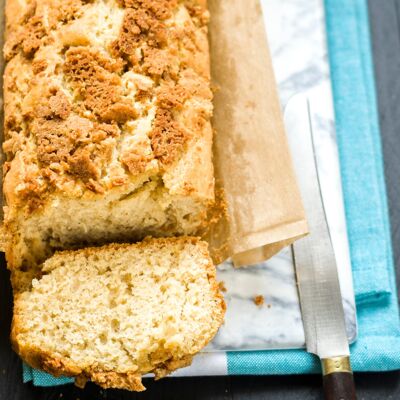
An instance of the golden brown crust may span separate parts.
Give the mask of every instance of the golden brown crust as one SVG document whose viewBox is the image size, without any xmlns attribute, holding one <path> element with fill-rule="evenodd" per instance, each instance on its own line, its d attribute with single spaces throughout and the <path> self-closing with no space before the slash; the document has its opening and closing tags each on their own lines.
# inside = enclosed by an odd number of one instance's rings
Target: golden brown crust
<svg viewBox="0 0 400 400">
<path fill-rule="evenodd" d="M 139 392 L 146 390 L 145 386 L 142 383 L 142 375 L 136 371 L 124 372 L 104 371 L 94 368 L 88 368 L 84 370 L 64 358 L 45 353 L 41 350 L 30 346 L 22 347 L 19 344 L 14 333 L 17 328 L 13 328 L 11 339 L 13 348 L 26 363 L 33 368 L 44 371 L 56 377 L 73 377 L 77 386 L 83 388 L 88 380 L 105 389 L 111 388 L 122 389 Z M 165 377 L 175 370 L 189 366 L 193 359 L 193 355 L 189 355 L 179 359 L 174 359 L 166 361 L 158 366 L 152 371 L 148 371 L 148 373 L 154 373 L 156 380 L 161 379 Z M 13 326 L 17 327 L 17 322 L 13 320 Z"/>
<path fill-rule="evenodd" d="M 112 371 L 103 371 L 93 368 L 82 369 L 67 359 L 60 356 L 49 354 L 38 348 L 28 345 L 21 345 L 17 339 L 18 327 L 18 320 L 14 315 L 11 337 L 12 346 L 15 351 L 30 367 L 44 371 L 56 377 L 73 377 L 77 386 L 84 388 L 87 381 L 91 381 L 104 388 L 116 388 L 134 391 L 143 391 L 145 388 L 142 383 L 142 376 L 135 371 L 120 373 Z"/>
</svg>

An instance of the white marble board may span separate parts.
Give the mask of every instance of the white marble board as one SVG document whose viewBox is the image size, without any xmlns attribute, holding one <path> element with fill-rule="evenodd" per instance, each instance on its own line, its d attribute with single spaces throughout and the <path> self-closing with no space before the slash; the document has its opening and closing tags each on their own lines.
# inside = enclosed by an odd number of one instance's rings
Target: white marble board
<svg viewBox="0 0 400 400">
<path fill-rule="evenodd" d="M 357 329 L 355 305 L 341 184 L 335 132 L 333 104 L 327 50 L 323 0 L 262 0 L 264 15 L 281 102 L 283 109 L 291 97 L 297 93 L 306 93 L 310 100 L 318 163 L 321 176 L 321 185 L 333 244 L 337 261 L 348 335 L 350 343 L 356 339 Z M 227 290 L 225 297 L 227 304 L 226 322 L 206 351 L 273 349 L 301 348 L 305 346 L 304 332 L 302 323 L 294 269 L 290 247 L 268 261 L 256 266 L 235 270 L 229 262 L 219 266 L 218 278 L 223 281 Z M 265 304 L 260 307 L 255 305 L 254 298 L 258 295 L 264 296 Z"/>
</svg>

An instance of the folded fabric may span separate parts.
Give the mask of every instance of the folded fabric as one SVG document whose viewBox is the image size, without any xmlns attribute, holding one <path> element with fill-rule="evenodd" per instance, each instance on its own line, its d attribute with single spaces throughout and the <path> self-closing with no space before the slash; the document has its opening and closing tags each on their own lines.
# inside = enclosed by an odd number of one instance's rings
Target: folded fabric
<svg viewBox="0 0 400 400">
<path fill-rule="evenodd" d="M 367 4 L 365 0 L 338 1 L 326 0 L 325 2 L 331 71 L 335 102 L 337 139 L 340 152 L 340 160 L 345 196 L 345 206 L 348 223 L 348 233 L 351 246 L 351 254 L 356 299 L 359 305 L 364 301 L 379 300 L 391 293 L 389 274 L 393 273 L 387 218 L 388 214 L 383 170 L 382 155 L 372 63 Z"/>
<path fill-rule="evenodd" d="M 329 50 L 342 178 L 357 305 L 359 336 L 357 342 L 351 346 L 353 370 L 358 371 L 382 371 L 400 369 L 400 324 L 391 247 L 391 243 L 376 100 L 370 43 L 367 0 L 325 0 Z M 277 351 L 262 351 L 203 354 L 195 358 L 195 366 L 188 372 L 182 371 L 177 375 L 218 375 L 297 374 L 318 372 L 320 368 L 317 358 L 301 350 L 283 350 Z M 51 386 L 71 382 L 70 378 L 56 378 L 24 366 L 24 382 L 30 381 L 39 386 Z"/>
</svg>

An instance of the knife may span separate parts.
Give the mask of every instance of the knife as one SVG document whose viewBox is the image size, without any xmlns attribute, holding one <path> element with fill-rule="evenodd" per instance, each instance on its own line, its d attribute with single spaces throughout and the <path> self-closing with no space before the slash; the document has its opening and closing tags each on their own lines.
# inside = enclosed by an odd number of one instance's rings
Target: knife
<svg viewBox="0 0 400 400">
<path fill-rule="evenodd" d="M 301 94 L 293 97 L 286 106 L 285 113 L 285 124 L 295 169 L 309 225 L 310 235 L 295 242 L 292 247 L 305 335 L 307 351 L 318 356 L 321 361 L 325 399 L 332 400 L 355 400 L 356 396 L 353 376 L 350 363 L 350 353 L 345 324 L 345 320 L 336 262 L 329 231 L 319 181 L 312 129 L 309 99 Z"/>
</svg>

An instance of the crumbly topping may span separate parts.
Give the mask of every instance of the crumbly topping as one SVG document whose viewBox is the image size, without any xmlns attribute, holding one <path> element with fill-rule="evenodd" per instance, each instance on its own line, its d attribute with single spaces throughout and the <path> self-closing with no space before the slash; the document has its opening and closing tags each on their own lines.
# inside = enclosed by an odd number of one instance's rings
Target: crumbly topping
<svg viewBox="0 0 400 400">
<path fill-rule="evenodd" d="M 145 171 L 148 164 L 153 158 L 152 156 L 143 154 L 144 153 L 135 152 L 134 149 L 130 149 L 130 151 L 125 153 L 121 156 L 121 160 L 122 164 L 126 166 L 129 171 L 132 175 L 137 175 Z"/>
<path fill-rule="evenodd" d="M 120 52 L 126 55 L 133 55 L 138 47 L 146 40 L 150 46 L 158 46 L 165 45 L 167 41 L 167 32 L 165 26 L 157 18 L 155 14 L 148 9 L 142 8 L 128 8 L 125 12 L 123 22 L 118 39 L 114 42 L 114 46 L 119 49 Z"/>
<path fill-rule="evenodd" d="M 43 203 L 43 199 L 50 189 L 44 181 L 40 182 L 32 171 L 29 171 L 24 178 L 19 188 L 18 193 L 22 200 L 26 201 L 27 205 L 28 212 L 31 212 L 41 207 Z"/>
<path fill-rule="evenodd" d="M 142 68 L 145 73 L 156 76 L 156 77 L 160 77 L 165 73 L 170 72 L 171 65 L 172 63 L 170 54 L 165 50 L 153 48 L 148 48 L 143 51 L 144 57 Z"/>
<path fill-rule="evenodd" d="M 120 131 L 117 125 L 115 124 L 111 124 L 101 123 L 99 124 L 95 124 L 90 134 L 90 140 L 96 143 L 101 141 L 109 137 L 118 137 L 120 133 Z"/>
<path fill-rule="evenodd" d="M 100 172 L 96 167 L 92 160 L 91 160 L 89 151 L 86 149 L 80 149 L 74 153 L 69 159 L 68 166 L 69 164 L 69 173 L 77 177 L 83 181 L 83 182 L 87 182 L 91 179 L 96 180 L 99 178 Z"/>
<path fill-rule="evenodd" d="M 63 162 L 67 162 L 68 158 L 74 147 L 75 142 L 78 137 L 78 133 L 70 127 L 68 121 L 56 120 L 36 119 L 31 125 L 31 131 L 36 137 L 38 161 L 42 166 L 46 167 L 52 164 L 59 164 Z"/>
<path fill-rule="evenodd" d="M 75 116 L 71 116 L 67 120 L 57 119 L 36 119 L 31 126 L 32 133 L 35 135 L 37 144 L 37 152 L 39 164 L 44 170 L 50 169 L 58 172 L 63 171 L 69 174 L 73 177 L 82 181 L 88 189 L 101 193 L 100 184 L 95 185 L 92 181 L 96 181 L 100 178 L 101 172 L 100 166 L 93 159 L 102 159 L 105 164 L 110 160 L 111 156 L 107 150 L 108 146 L 106 142 L 108 138 L 116 138 L 119 134 L 119 130 L 117 126 L 108 124 L 92 124 L 89 120 Z"/>
<path fill-rule="evenodd" d="M 142 102 L 144 102 L 151 99 L 152 95 L 152 92 L 148 90 L 138 89 L 135 95 L 135 101 Z"/>
<path fill-rule="evenodd" d="M 130 8 L 137 10 L 142 10 L 152 14 L 155 18 L 160 20 L 164 20 L 171 17 L 171 12 L 177 5 L 177 0 L 118 0 L 123 7 Z"/>
<path fill-rule="evenodd" d="M 24 33 L 23 37 L 21 41 L 21 45 L 23 53 L 28 57 L 32 56 L 36 50 L 40 47 L 41 39 L 46 35 L 46 31 L 44 27 L 42 18 L 38 16 L 34 16 L 29 19 L 26 25 L 26 29 Z"/>
<path fill-rule="evenodd" d="M 64 24 L 73 19 L 84 4 L 88 2 L 84 0 L 53 0 L 51 6 L 49 7 L 36 1 L 32 1 L 32 6 L 28 7 L 22 21 L 22 25 L 11 28 L 5 45 L 5 59 L 8 61 L 20 51 L 28 58 L 32 58 L 41 45 L 48 39 L 49 32 L 57 27 L 58 23 Z"/>
<path fill-rule="evenodd" d="M 151 144 L 155 157 L 160 160 L 161 163 L 165 165 L 172 163 L 183 150 L 185 145 L 189 138 L 189 134 L 175 121 L 173 114 L 170 110 L 160 108 L 157 111 L 155 119 L 153 123 L 153 128 L 150 134 Z"/>
<path fill-rule="evenodd" d="M 64 66 L 64 72 L 67 80 L 81 97 L 85 109 L 91 111 L 98 116 L 100 120 L 110 122 L 112 121 L 122 123 L 128 120 L 133 119 L 137 116 L 137 111 L 128 99 L 123 98 L 122 93 L 121 79 L 118 73 L 122 71 L 123 64 L 121 59 L 114 60 L 110 58 L 106 58 L 95 52 L 85 47 L 78 47 L 69 50 L 66 54 L 66 60 Z"/>
<path fill-rule="evenodd" d="M 159 79 L 162 77 L 171 81 L 167 84 L 161 85 L 156 91 L 156 104 L 158 108 L 153 124 L 153 128 L 150 134 L 151 144 L 155 157 L 165 166 L 175 161 L 183 150 L 189 138 L 188 134 L 176 119 L 174 110 L 180 110 L 189 95 L 188 91 L 182 86 L 177 84 L 179 77 L 172 69 L 174 55 L 170 50 L 163 47 L 167 44 L 168 30 L 165 20 L 171 17 L 173 9 L 177 8 L 177 1 L 133 0 L 121 0 L 121 4 L 127 8 L 119 37 L 115 45 L 122 57 L 127 58 L 135 67 L 141 62 L 139 71 Z M 128 57 L 134 55 L 138 47 L 142 48 L 143 59 Z M 141 170 L 144 166 L 142 158 L 138 164 L 134 155 L 134 171 L 137 171 L 137 164 Z"/>
<path fill-rule="evenodd" d="M 47 68 L 48 64 L 46 60 L 36 60 L 32 62 L 32 66 L 33 72 L 34 74 L 38 74 L 43 71 Z"/>
<path fill-rule="evenodd" d="M 121 59 L 117 59 L 107 58 L 87 47 L 82 47 L 80 46 L 71 48 L 66 54 L 66 60 L 64 66 L 64 71 L 70 79 L 74 82 L 80 83 L 82 85 L 89 85 L 94 81 L 109 77 L 108 73 L 117 73 L 122 72 L 123 64 Z"/>
<path fill-rule="evenodd" d="M 12 155 L 16 153 L 21 147 L 23 144 L 24 140 L 21 136 L 19 132 L 11 130 L 8 130 L 7 135 L 8 139 L 3 142 L 2 146 L 3 152 L 7 155 Z M 5 176 L 5 173 L 9 171 L 8 170 L 3 172 Z"/>
<path fill-rule="evenodd" d="M 150 136 L 152 148 L 155 156 L 163 165 L 168 165 L 175 161 L 184 148 L 190 137 L 189 133 L 178 123 L 175 117 L 174 111 L 182 109 L 184 103 L 188 96 L 188 91 L 183 87 L 177 84 L 169 83 L 158 88 L 157 93 L 157 99 L 156 104 L 158 107 Z"/>
<path fill-rule="evenodd" d="M 117 0 L 124 14 L 118 36 L 110 36 L 80 45 L 64 44 L 59 33 L 73 23 L 74 27 L 79 27 L 79 17 L 86 23 L 91 19 L 82 17 L 96 12 L 96 0 L 45 0 L 41 2 L 32 1 L 32 5 L 25 10 L 19 22 L 8 21 L 5 54 L 7 60 L 18 57 L 5 82 L 5 89 L 10 100 L 6 101 L 4 150 L 10 163 L 18 152 L 28 146 L 35 154 L 29 156 L 29 162 L 36 163 L 36 171 L 24 185 L 24 192 L 40 200 L 49 189 L 60 187 L 62 181 L 71 187 L 75 184 L 101 194 L 108 185 L 116 186 L 125 184 L 131 176 L 137 176 L 145 171 L 150 163 L 160 164 L 160 173 L 177 161 L 186 150 L 189 140 L 201 132 L 211 113 L 200 106 L 188 117 L 184 116 L 186 102 L 194 97 L 211 103 L 208 77 L 198 73 L 187 60 L 190 54 L 208 57 L 196 41 L 195 29 L 199 29 L 204 35 L 208 14 L 204 0 Z M 130 145 L 129 137 L 138 133 L 147 135 L 147 146 Z M 186 22 L 174 17 L 184 5 Z M 134 129 L 126 128 L 130 122 L 139 119 L 150 122 L 134 124 Z M 23 78 L 18 77 L 22 63 L 24 68 Z M 111 18 L 103 24 L 112 23 Z M 143 84 L 145 78 L 151 83 Z M 146 132 L 135 132 L 146 128 Z M 128 77 L 131 72 L 135 79 Z M 107 175 L 107 184 L 103 179 Z"/>
<path fill-rule="evenodd" d="M 189 94 L 187 89 L 183 86 L 178 84 L 174 85 L 175 84 L 166 84 L 159 87 L 157 91 L 157 100 L 156 104 L 160 107 L 166 109 L 172 109 L 174 108 L 178 110 L 182 109 L 185 101 L 189 98 Z"/>
<path fill-rule="evenodd" d="M 100 194 L 103 194 L 105 191 L 104 187 L 98 182 L 93 179 L 89 179 L 87 183 L 86 182 L 86 187 L 93 192 Z"/>
<path fill-rule="evenodd" d="M 47 120 L 54 118 L 59 118 L 63 120 L 67 119 L 70 114 L 71 110 L 71 105 L 67 97 L 64 92 L 58 89 L 53 89 L 55 90 L 50 91 L 49 97 L 45 101 L 35 107 L 34 116 L 40 119 L 43 118 Z"/>
</svg>

